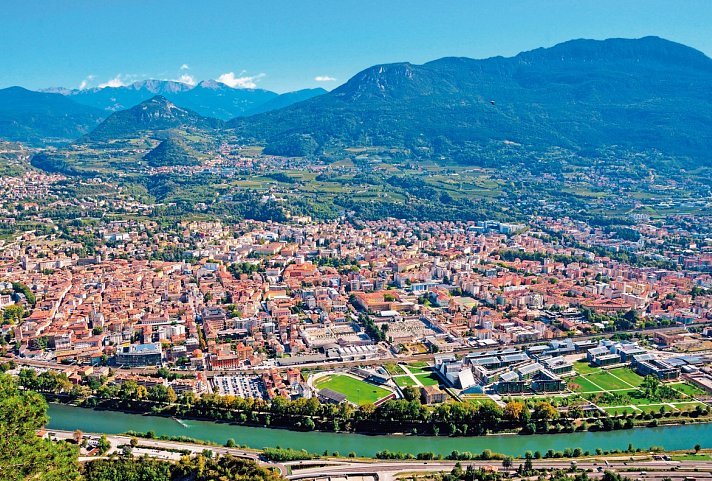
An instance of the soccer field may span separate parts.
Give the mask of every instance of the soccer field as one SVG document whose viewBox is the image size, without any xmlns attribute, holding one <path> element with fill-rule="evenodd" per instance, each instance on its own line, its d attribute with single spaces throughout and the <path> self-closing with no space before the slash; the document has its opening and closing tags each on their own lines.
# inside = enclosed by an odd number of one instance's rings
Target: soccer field
<svg viewBox="0 0 712 481">
<path fill-rule="evenodd" d="M 385 389 L 349 376 L 341 374 L 333 374 L 315 380 L 314 385 L 317 389 L 329 389 L 344 394 L 350 402 L 360 405 L 370 403 L 374 403 L 392 393 Z"/>
</svg>

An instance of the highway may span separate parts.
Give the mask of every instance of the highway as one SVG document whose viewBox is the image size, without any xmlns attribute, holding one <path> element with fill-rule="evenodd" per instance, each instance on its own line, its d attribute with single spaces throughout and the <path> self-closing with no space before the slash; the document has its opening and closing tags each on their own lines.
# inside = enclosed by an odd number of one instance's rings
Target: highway
<svg viewBox="0 0 712 481">
<path fill-rule="evenodd" d="M 325 480 L 332 478 L 345 479 L 351 477 L 381 481 L 394 481 L 398 474 L 417 473 L 450 472 L 458 461 L 434 460 L 427 461 L 413 460 L 392 460 L 327 458 L 314 460 L 277 463 L 264 460 L 258 451 L 173 441 L 139 438 L 138 449 L 142 455 L 163 459 L 175 458 L 174 450 L 186 450 L 196 454 L 208 449 L 217 454 L 227 454 L 256 461 L 262 466 L 275 469 L 291 481 L 316 479 Z M 611 457 L 564 459 L 559 458 L 533 460 L 534 469 L 570 469 L 574 464 L 578 470 L 587 471 L 590 477 L 600 477 L 605 470 L 615 471 L 636 481 L 661 481 L 664 477 L 676 480 L 712 480 L 712 460 L 698 460 L 670 461 L 654 459 L 649 455 L 636 454 Z M 476 461 L 459 461 L 464 470 L 471 465 L 477 468 L 496 470 L 504 474 L 514 474 L 517 467 L 524 460 L 514 459 L 511 468 L 504 468 L 500 460 Z M 106 435 L 112 446 L 108 454 L 121 452 L 120 446 L 129 444 L 131 437 L 120 435 Z M 55 439 L 73 440 L 73 431 L 50 430 L 50 435 Z M 92 436 L 101 436 L 94 433 L 83 433 Z M 82 461 L 91 459 L 84 457 Z"/>
<path fill-rule="evenodd" d="M 616 471 L 627 477 L 634 479 L 656 480 L 665 478 L 680 479 L 690 478 L 699 479 L 712 479 L 712 461 L 656 461 L 646 457 L 636 456 L 632 462 L 629 458 L 607 458 L 608 466 L 603 459 L 576 459 L 575 464 L 578 470 L 588 471 L 591 477 L 598 477 L 606 470 Z M 299 469 L 299 462 L 288 464 L 292 472 L 286 477 L 291 480 L 300 480 L 334 478 L 342 478 L 352 476 L 370 476 L 381 481 L 393 480 L 397 474 L 423 472 L 449 472 L 456 465 L 456 461 L 384 461 L 355 462 Z M 477 468 L 493 469 L 503 473 L 514 474 L 517 466 L 524 460 L 514 460 L 512 468 L 505 469 L 499 460 L 490 461 L 460 461 L 463 469 L 471 465 Z M 572 460 L 555 459 L 533 460 L 534 469 L 568 469 L 572 467 Z"/>
</svg>

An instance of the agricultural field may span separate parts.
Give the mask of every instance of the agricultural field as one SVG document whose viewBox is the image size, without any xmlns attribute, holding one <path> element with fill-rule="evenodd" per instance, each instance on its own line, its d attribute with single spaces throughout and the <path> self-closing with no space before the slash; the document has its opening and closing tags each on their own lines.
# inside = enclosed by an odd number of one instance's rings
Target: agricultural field
<svg viewBox="0 0 712 481">
<path fill-rule="evenodd" d="M 342 374 L 334 374 L 315 379 L 314 386 L 318 389 L 329 389 L 346 395 L 347 400 L 355 404 L 360 405 L 376 402 L 392 393 L 388 390 L 363 381 L 354 377 Z"/>
</svg>

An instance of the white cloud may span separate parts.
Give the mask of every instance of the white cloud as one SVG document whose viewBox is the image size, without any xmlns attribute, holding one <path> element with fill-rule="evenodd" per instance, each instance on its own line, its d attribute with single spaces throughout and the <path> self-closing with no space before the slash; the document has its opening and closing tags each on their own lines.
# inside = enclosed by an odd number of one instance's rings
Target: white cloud
<svg viewBox="0 0 712 481">
<path fill-rule="evenodd" d="M 216 80 L 221 83 L 233 88 L 250 88 L 248 89 L 256 88 L 257 84 L 266 74 L 262 73 L 252 76 L 245 76 L 243 71 L 237 76 L 232 72 L 225 73 L 219 76 Z"/>
<path fill-rule="evenodd" d="M 189 70 L 190 68 L 188 64 L 185 63 L 181 65 L 180 70 Z"/>
<path fill-rule="evenodd" d="M 127 85 L 126 76 L 122 76 L 121 74 L 117 74 L 114 78 L 107 81 L 107 82 L 99 84 L 98 88 L 115 87 L 121 87 Z"/>
<path fill-rule="evenodd" d="M 316 76 L 314 79 L 315 81 L 320 82 L 330 82 L 338 80 L 334 77 L 323 75 L 325 76 Z"/>
<path fill-rule="evenodd" d="M 79 83 L 79 90 L 83 90 L 89 87 L 91 82 L 94 80 L 95 76 L 93 75 L 89 75 Z"/>
<path fill-rule="evenodd" d="M 183 74 L 176 80 L 179 82 L 187 84 L 192 86 L 196 84 L 195 78 L 192 76 L 188 74 Z"/>
</svg>

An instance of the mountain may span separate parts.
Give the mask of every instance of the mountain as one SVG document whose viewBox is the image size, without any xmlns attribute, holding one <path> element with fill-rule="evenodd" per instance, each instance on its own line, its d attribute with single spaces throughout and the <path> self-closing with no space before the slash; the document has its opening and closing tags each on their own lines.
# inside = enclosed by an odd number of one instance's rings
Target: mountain
<svg viewBox="0 0 712 481">
<path fill-rule="evenodd" d="M 162 96 L 156 96 L 129 109 L 116 112 L 112 114 L 84 138 L 89 141 L 108 141 L 120 138 L 130 138 L 139 136 L 143 132 L 148 132 L 152 134 L 173 129 L 182 128 L 197 131 L 204 131 L 211 132 L 222 127 L 222 121 L 215 119 L 204 117 L 191 110 L 176 105 Z"/>
<path fill-rule="evenodd" d="M 65 95 L 80 104 L 111 112 L 130 108 L 156 95 L 171 96 L 191 89 L 191 86 L 180 82 L 170 81 L 147 80 L 133 83 L 127 86 L 67 90 L 62 88 L 48 89 Z"/>
<path fill-rule="evenodd" d="M 169 96 L 174 102 L 194 110 L 202 115 L 218 118 L 223 120 L 227 120 L 244 115 L 252 109 L 279 97 L 277 93 L 261 89 L 232 88 L 222 83 L 215 81 L 203 81 L 190 90 L 183 92 L 179 95 Z"/>
<path fill-rule="evenodd" d="M 267 112 L 284 108 L 297 103 L 328 93 L 324 88 L 314 88 L 312 89 L 304 89 L 292 92 L 288 92 L 275 97 L 268 101 L 253 108 L 247 112 L 247 115 L 252 115 Z"/>
<path fill-rule="evenodd" d="M 709 147 L 712 138 L 712 59 L 689 47 L 655 37 L 638 39 L 576 40 L 523 53 L 511 58 L 497 57 L 481 60 L 465 58 L 444 58 L 421 65 L 406 63 L 379 65 L 364 70 L 333 91 L 279 110 L 230 121 L 228 125 L 242 136 L 266 142 L 266 154 L 303 155 L 338 146 L 384 146 L 408 148 L 415 156 L 447 156 L 463 162 L 477 163 L 481 152 L 509 141 L 533 150 L 562 147 L 583 153 L 610 146 L 636 150 L 656 150 L 670 155 L 688 157 L 691 164 L 710 163 Z"/>
<path fill-rule="evenodd" d="M 49 93 L 58 93 L 66 96 L 80 104 L 111 112 L 130 108 L 157 95 L 163 96 L 177 104 L 193 110 L 201 115 L 225 120 L 284 107 L 323 93 L 324 89 L 308 89 L 280 94 L 271 91 L 259 89 L 233 88 L 213 80 L 202 81 L 195 86 L 175 81 L 159 80 L 146 80 L 133 83 L 127 86 L 80 89 L 50 88 L 42 91 Z"/>
<path fill-rule="evenodd" d="M 30 144 L 34 144 L 70 141 L 86 133 L 98 125 L 106 115 L 100 110 L 79 104 L 58 93 L 51 93 L 35 92 L 19 87 L 12 87 L 0 90 L 0 138 L 8 140 L 25 142 Z"/>
<path fill-rule="evenodd" d="M 156 147 L 146 154 L 143 158 L 151 167 L 178 166 L 186 166 L 199 165 L 200 163 L 195 154 L 178 136 L 169 135 L 166 139 L 160 142 Z"/>
</svg>

